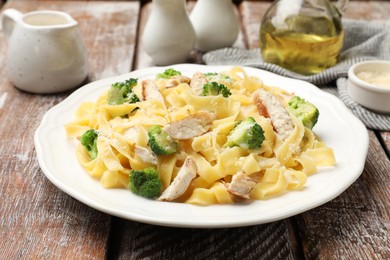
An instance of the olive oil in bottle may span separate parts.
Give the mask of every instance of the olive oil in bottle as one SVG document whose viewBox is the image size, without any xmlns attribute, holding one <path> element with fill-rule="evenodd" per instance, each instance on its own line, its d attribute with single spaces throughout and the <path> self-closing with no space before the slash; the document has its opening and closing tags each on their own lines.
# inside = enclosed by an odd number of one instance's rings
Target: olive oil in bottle
<svg viewBox="0 0 390 260">
<path fill-rule="evenodd" d="M 343 44 L 344 33 L 341 27 L 341 22 L 332 20 L 325 17 L 313 17 L 298 15 L 286 19 L 284 24 L 280 28 L 276 28 L 270 19 L 261 25 L 260 34 L 260 46 L 262 53 L 263 61 L 276 64 L 289 70 L 306 75 L 316 74 L 336 64 Z"/>
</svg>

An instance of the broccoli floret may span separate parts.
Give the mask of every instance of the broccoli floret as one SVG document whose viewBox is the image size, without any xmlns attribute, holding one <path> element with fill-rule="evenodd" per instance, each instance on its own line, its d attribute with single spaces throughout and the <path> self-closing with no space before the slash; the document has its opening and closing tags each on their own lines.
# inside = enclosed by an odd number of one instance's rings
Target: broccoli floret
<svg viewBox="0 0 390 260">
<path fill-rule="evenodd" d="M 293 114 L 299 119 L 301 120 L 304 126 L 310 129 L 312 129 L 317 122 L 318 120 L 319 115 L 319 111 L 317 107 L 316 107 L 311 103 L 302 98 L 298 97 L 299 96 L 294 96 L 289 100 L 288 104 L 289 108 L 289 111 Z"/>
<path fill-rule="evenodd" d="M 131 170 L 129 177 L 129 186 L 131 191 L 138 195 L 148 198 L 154 198 L 160 195 L 161 191 L 162 183 L 158 176 L 157 170 L 152 167 L 141 170 Z"/>
<path fill-rule="evenodd" d="M 127 97 L 124 99 L 124 103 L 135 103 L 140 101 L 140 100 L 137 95 L 133 92 L 129 93 Z"/>
<path fill-rule="evenodd" d="M 223 84 L 220 84 L 216 82 L 210 82 L 205 84 L 204 83 L 202 94 L 204 96 L 216 96 L 221 94 L 225 98 L 231 95 L 231 93 L 229 89 Z"/>
<path fill-rule="evenodd" d="M 253 117 L 249 117 L 243 121 L 239 121 L 231 131 L 227 138 L 227 143 L 224 145 L 227 147 L 239 146 L 244 149 L 254 149 L 259 148 L 263 142 L 265 138 L 264 136 L 264 132 L 261 126 L 255 121 Z"/>
<path fill-rule="evenodd" d="M 140 101 L 140 100 L 136 94 L 132 90 L 135 85 L 137 85 L 137 79 L 131 78 L 130 79 L 123 82 L 118 82 L 111 85 L 111 87 L 108 92 L 107 97 L 107 103 L 111 105 L 118 105 L 126 103 L 135 103 Z"/>
<path fill-rule="evenodd" d="M 82 145 L 84 146 L 88 153 L 91 159 L 95 159 L 96 158 L 98 154 L 97 143 L 98 132 L 97 131 L 93 129 L 90 129 L 83 133 L 83 134 L 80 139 Z"/>
<path fill-rule="evenodd" d="M 150 128 L 148 132 L 149 139 L 148 144 L 153 152 L 158 155 L 168 155 L 176 153 L 176 152 L 178 148 L 178 144 L 173 140 L 170 137 L 162 128 L 161 126 L 157 125 L 155 125 Z"/>
<path fill-rule="evenodd" d="M 168 79 L 172 77 L 177 75 L 181 75 L 181 72 L 173 69 L 172 68 L 168 68 L 170 69 L 166 69 L 163 73 L 160 73 L 156 75 L 156 79 L 165 78 L 163 79 Z"/>
</svg>

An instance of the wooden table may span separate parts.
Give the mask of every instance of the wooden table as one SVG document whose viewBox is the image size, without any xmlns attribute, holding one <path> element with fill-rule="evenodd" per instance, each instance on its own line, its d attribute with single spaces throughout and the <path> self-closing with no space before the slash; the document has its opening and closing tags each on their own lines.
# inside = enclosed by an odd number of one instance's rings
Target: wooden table
<svg viewBox="0 0 390 260">
<path fill-rule="evenodd" d="M 340 196 L 322 206 L 296 216 L 272 223 L 241 228 L 207 229 L 190 229 L 162 227 L 139 223 L 114 217 L 90 208 L 62 192 L 46 179 L 38 165 L 32 135 L 46 111 L 67 97 L 70 93 L 51 95 L 34 95 L 22 92 L 13 87 L 7 79 L 5 68 L 5 55 L 7 46 L 1 33 L 0 38 L 0 144 L 0 259 L 52 258 L 81 259 L 232 259 L 314 259 L 390 259 L 390 174 L 389 150 L 390 146 L 390 132 L 369 131 L 370 144 L 364 171 L 359 179 Z M 132 1 L 9 1 L 2 8 L 15 8 L 23 12 L 41 9 L 55 9 L 70 13 L 79 23 L 89 51 L 89 81 L 120 74 L 151 65 L 151 61 L 143 51 L 140 36 L 152 5 Z M 243 1 L 238 8 L 242 23 L 242 30 L 236 46 L 246 48 L 258 48 L 258 32 L 260 20 L 270 2 Z M 389 25 L 390 2 L 351 2 L 346 17 L 358 19 L 387 20 Z"/>
</svg>

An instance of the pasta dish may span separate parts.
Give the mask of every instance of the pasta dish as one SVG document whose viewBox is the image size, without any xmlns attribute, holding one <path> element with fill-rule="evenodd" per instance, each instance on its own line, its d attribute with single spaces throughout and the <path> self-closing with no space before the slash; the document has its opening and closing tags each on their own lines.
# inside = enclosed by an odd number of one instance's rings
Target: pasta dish
<svg viewBox="0 0 390 260">
<path fill-rule="evenodd" d="M 98 179 L 104 188 L 126 188 L 138 195 L 160 201 L 181 202 L 199 205 L 226 204 L 254 200 L 261 200 L 280 195 L 288 191 L 303 189 L 308 176 L 317 172 L 319 166 L 333 166 L 336 162 L 332 149 L 318 139 L 313 130 L 321 112 L 310 102 L 278 87 L 265 85 L 260 78 L 247 75 L 242 67 L 233 67 L 229 71 L 206 73 L 199 72 L 187 76 L 173 69 L 166 69 L 152 79 L 131 78 L 125 81 L 112 84 L 95 102 L 83 102 L 76 111 L 74 120 L 65 126 L 67 135 L 77 143 L 76 152 L 77 159 L 87 173 L 94 178 Z"/>
</svg>

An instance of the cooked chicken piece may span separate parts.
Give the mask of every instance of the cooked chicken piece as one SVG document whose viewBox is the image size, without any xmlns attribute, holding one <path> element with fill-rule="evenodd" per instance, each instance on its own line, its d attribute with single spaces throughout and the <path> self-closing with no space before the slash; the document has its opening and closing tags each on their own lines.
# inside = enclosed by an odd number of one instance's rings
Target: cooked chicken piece
<svg viewBox="0 0 390 260">
<path fill-rule="evenodd" d="M 182 83 L 187 83 L 188 85 L 191 81 L 191 79 L 189 77 L 181 75 L 177 75 L 172 77 L 166 82 L 166 88 L 178 87 L 177 86 Z"/>
<path fill-rule="evenodd" d="M 158 199 L 158 200 L 163 201 L 171 201 L 177 198 L 183 194 L 188 188 L 192 180 L 196 177 L 197 171 L 197 167 L 195 161 L 195 160 L 190 157 L 187 157 L 183 165 L 177 175 L 173 181 L 162 194 Z"/>
<path fill-rule="evenodd" d="M 157 158 L 155 154 L 150 150 L 141 146 L 137 145 L 135 145 L 135 155 L 137 155 L 143 162 L 148 163 L 153 165 L 157 165 Z"/>
<path fill-rule="evenodd" d="M 266 118 L 270 118 L 270 115 L 268 113 L 266 106 L 265 106 L 263 101 L 259 98 L 260 99 L 255 99 L 255 95 L 254 97 L 254 101 L 257 107 L 257 109 L 260 115 Z"/>
<path fill-rule="evenodd" d="M 209 131 L 212 125 L 214 118 L 214 114 L 209 112 L 199 112 L 199 113 L 189 116 L 181 120 L 175 121 L 171 123 L 164 127 L 164 129 L 168 134 L 170 136 L 174 139 L 181 140 L 185 140 L 193 138 L 201 135 Z"/>
<path fill-rule="evenodd" d="M 193 75 L 193 76 L 190 83 L 190 86 L 193 92 L 197 95 L 201 95 L 203 91 L 203 86 L 208 83 L 208 81 L 204 74 L 200 72 L 198 72 Z"/>
<path fill-rule="evenodd" d="M 228 186 L 228 192 L 240 198 L 245 199 L 249 199 L 250 192 L 256 184 L 256 182 L 251 178 L 245 174 L 241 171 L 240 171 L 233 175 L 231 183 Z"/>
<path fill-rule="evenodd" d="M 143 99 L 146 100 L 154 100 L 160 102 L 164 104 L 164 99 L 158 87 L 153 81 L 149 80 L 144 80 L 142 83 L 142 91 Z"/>
<path fill-rule="evenodd" d="M 281 138 L 283 140 L 289 137 L 293 130 L 293 123 L 291 118 L 288 112 L 281 101 L 277 97 L 270 93 L 261 89 L 257 89 L 253 94 L 252 98 L 257 107 L 260 114 L 265 117 L 269 117 L 275 130 Z"/>
</svg>

